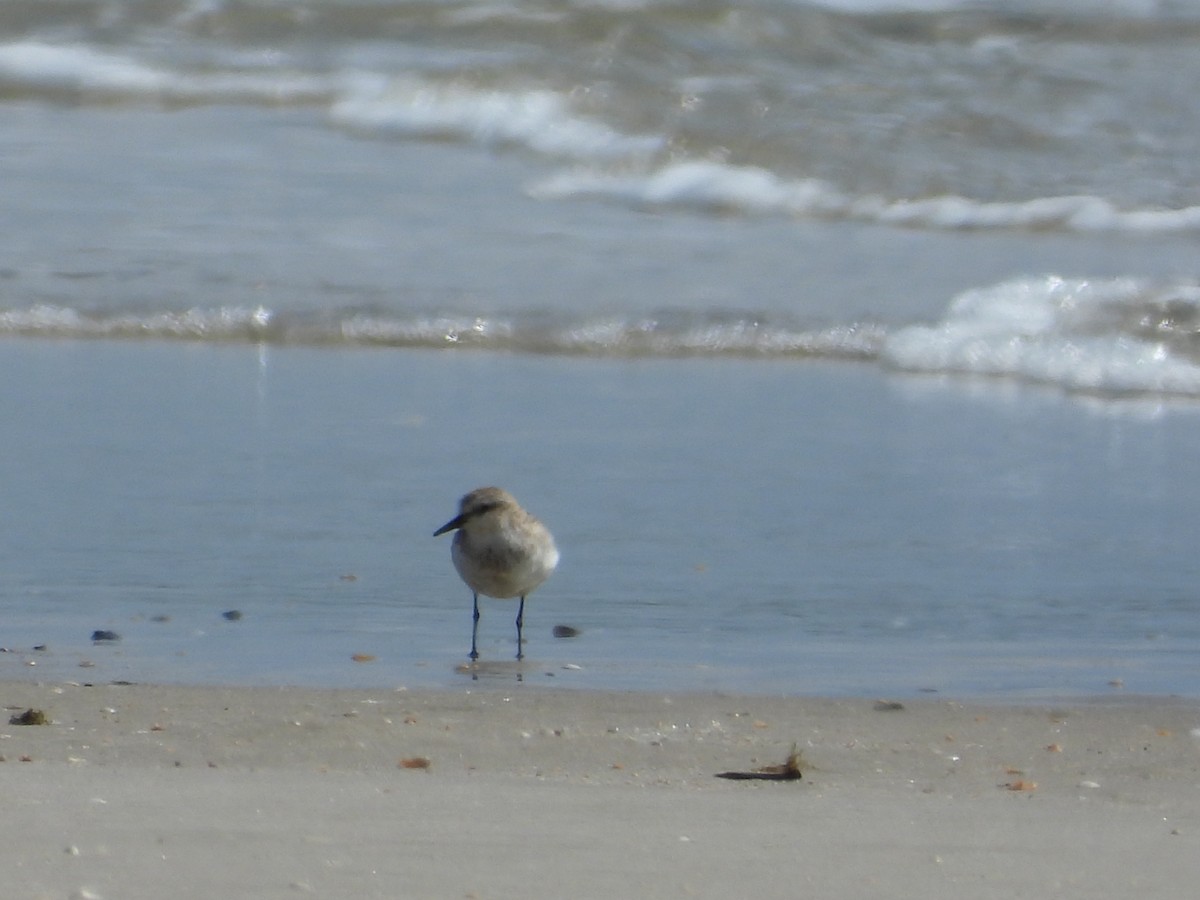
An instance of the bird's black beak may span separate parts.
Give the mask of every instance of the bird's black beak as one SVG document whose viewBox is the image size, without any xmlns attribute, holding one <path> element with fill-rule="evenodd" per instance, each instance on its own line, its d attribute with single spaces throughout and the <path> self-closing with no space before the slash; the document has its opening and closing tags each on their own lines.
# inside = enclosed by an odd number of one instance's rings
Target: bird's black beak
<svg viewBox="0 0 1200 900">
<path fill-rule="evenodd" d="M 433 536 L 437 537 L 443 534 L 460 528 L 464 523 L 464 517 L 461 514 L 445 524 L 434 532 Z"/>
</svg>

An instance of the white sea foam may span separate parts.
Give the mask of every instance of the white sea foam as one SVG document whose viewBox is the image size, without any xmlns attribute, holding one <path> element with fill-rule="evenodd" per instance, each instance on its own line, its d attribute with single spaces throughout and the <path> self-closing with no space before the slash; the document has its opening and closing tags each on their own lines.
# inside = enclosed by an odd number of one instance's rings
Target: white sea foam
<svg viewBox="0 0 1200 900">
<path fill-rule="evenodd" d="M 1105 199 L 1088 196 L 1047 197 L 1018 202 L 985 202 L 954 195 L 915 200 L 891 200 L 876 195 L 855 196 L 819 179 L 785 179 L 766 169 L 707 161 L 682 161 L 643 173 L 584 170 L 559 172 L 531 186 L 532 195 L 550 199 L 592 197 L 651 207 L 670 207 L 752 215 L 840 218 L 897 226 L 943 230 L 1056 229 L 1079 232 L 1122 231 L 1144 233 L 1200 231 L 1200 206 L 1174 210 L 1121 210 Z"/>
<path fill-rule="evenodd" d="M 931 326 L 914 326 L 898 330 L 886 338 L 881 355 L 884 364 L 907 371 L 1003 376 L 1060 386 L 1068 390 L 1104 393 L 1155 393 L 1200 396 L 1200 365 L 1187 351 L 1200 307 L 1200 289 L 1187 285 L 1164 289 L 1127 279 L 1096 281 L 1047 278 L 1014 281 L 961 294 L 953 301 L 943 321 Z"/>
<path fill-rule="evenodd" d="M 339 324 L 340 337 L 348 343 L 427 347 L 494 344 L 509 339 L 514 329 L 509 321 L 494 318 L 444 315 L 421 316 L 405 319 L 355 314 Z"/>
<path fill-rule="evenodd" d="M 0 75 L 7 80 L 60 89 L 95 90 L 149 93 L 161 91 L 171 79 L 165 74 L 122 57 L 102 53 L 83 46 L 58 46 L 35 42 L 21 42 L 0 46 Z"/>
<path fill-rule="evenodd" d="M 843 359 L 869 359 L 875 356 L 883 339 L 883 330 L 876 326 L 859 324 L 809 330 L 746 320 L 667 324 L 654 320 L 613 319 L 583 322 L 559 329 L 545 342 L 546 348 L 558 352 L 611 355 L 670 357 L 695 356 L 780 357 L 813 357 Z"/>
<path fill-rule="evenodd" d="M 468 140 L 485 145 L 519 146 L 553 157 L 586 160 L 610 160 L 644 156 L 660 149 L 664 141 L 656 136 L 629 136 L 574 113 L 563 95 L 543 89 L 519 90 L 481 89 L 460 85 L 443 85 L 417 80 L 402 80 L 350 93 L 332 105 L 331 116 L 335 123 L 352 129 L 423 138 Z"/>
<path fill-rule="evenodd" d="M 278 72 L 228 72 L 216 73 L 175 71 L 145 63 L 123 55 L 99 51 L 83 45 L 59 45 L 33 41 L 0 44 L 0 82 L 21 85 L 28 89 L 105 95 L 117 99 L 141 99 L 195 102 L 206 100 L 283 102 L 311 102 L 331 95 L 338 85 L 325 77 Z"/>
<path fill-rule="evenodd" d="M 60 305 L 41 304 L 22 309 L 0 310 L 0 335 L 86 339 L 143 339 L 314 345 L 347 345 L 437 349 L 458 347 L 554 355 L 674 357 L 808 357 L 869 360 L 876 357 L 886 335 L 881 327 L 867 323 L 837 324 L 809 329 L 787 322 L 774 323 L 728 313 L 695 314 L 680 310 L 653 317 L 621 316 L 578 318 L 537 311 L 504 317 L 449 313 L 399 313 L 325 310 L 320 313 L 270 310 L 264 307 L 224 307 L 159 310 L 88 312 Z"/>
<path fill-rule="evenodd" d="M 662 149 L 663 137 L 629 135 L 575 113 L 566 97 L 550 89 L 506 90 L 440 84 L 414 79 L 392 80 L 383 75 L 350 71 L 323 75 L 299 74 L 280 67 L 209 72 L 179 70 L 80 45 L 26 41 L 0 45 L 0 80 L 33 91 L 55 91 L 106 96 L 115 99 L 191 102 L 331 103 L 330 120 L 343 128 L 421 138 L 469 140 L 483 145 L 520 146 L 556 159 L 610 161 L 645 157 Z"/>
<path fill-rule="evenodd" d="M 837 213 L 848 208 L 850 199 L 826 183 L 813 179 L 788 182 L 763 168 L 728 165 L 709 161 L 682 161 L 648 172 L 613 172 L 582 170 L 559 172 L 531 186 L 532 195 L 550 199 L 581 197 L 607 198 L 638 205 L 693 208 L 698 210 L 772 214 Z"/>
<path fill-rule="evenodd" d="M 266 340 L 274 338 L 274 315 L 265 308 L 220 307 L 209 309 L 196 308 L 184 310 L 89 315 L 72 308 L 40 303 L 27 309 L 0 310 L 0 334 L 76 338 L 144 338 L 198 340 Z"/>
<path fill-rule="evenodd" d="M 655 318 L 617 316 L 577 320 L 535 314 L 506 318 L 436 315 L 407 318 L 354 314 L 341 323 L 338 337 L 348 343 L 430 348 L 462 346 L 557 355 L 673 357 L 692 356 L 789 357 L 805 356 L 846 359 L 870 359 L 876 355 L 885 335 L 881 328 L 867 324 L 838 325 L 812 330 L 736 317 L 701 317 L 681 314 Z"/>
</svg>

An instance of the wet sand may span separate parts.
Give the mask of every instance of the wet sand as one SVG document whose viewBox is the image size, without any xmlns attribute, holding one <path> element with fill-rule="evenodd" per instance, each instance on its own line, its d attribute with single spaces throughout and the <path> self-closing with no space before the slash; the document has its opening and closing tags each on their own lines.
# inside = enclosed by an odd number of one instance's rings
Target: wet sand
<svg viewBox="0 0 1200 900">
<path fill-rule="evenodd" d="M 343 690 L 4 683 L 0 776 L 7 808 L 0 857 L 6 896 L 17 898 L 176 898 L 371 897 L 474 898 L 704 897 L 993 898 L 1018 896 L 1179 898 L 1200 884 L 1200 703 L 1176 699 L 1126 698 L 1053 706 L 977 705 L 940 699 L 830 699 L 564 691 L 521 685 L 447 691 Z M 800 752 L 800 781 L 727 780 L 716 775 L 783 763 L 794 744 Z M 43 711 L 49 724 L 9 724 L 28 709 Z"/>
</svg>

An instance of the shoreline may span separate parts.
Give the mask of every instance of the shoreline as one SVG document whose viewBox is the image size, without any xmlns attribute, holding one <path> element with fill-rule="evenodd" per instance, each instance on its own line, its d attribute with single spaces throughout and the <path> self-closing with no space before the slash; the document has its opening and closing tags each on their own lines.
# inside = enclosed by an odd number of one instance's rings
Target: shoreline
<svg viewBox="0 0 1200 900">
<path fill-rule="evenodd" d="M 164 878 L 180 879 L 173 896 L 681 897 L 760 896 L 951 897 L 1010 897 L 1023 892 L 1070 897 L 1185 897 L 1200 874 L 1200 701 L 1180 698 L 1099 697 L 1081 702 L 1001 704 L 933 698 L 902 700 L 563 690 L 527 686 L 397 690 L 55 684 L 0 681 L 6 712 L 0 731 L 0 775 L 15 808 L 1 858 L 13 897 L 160 897 Z M 794 743 L 801 756 L 799 782 L 728 781 L 716 775 L 782 763 Z M 47 725 L 8 724 L 27 708 L 45 712 Z"/>
</svg>

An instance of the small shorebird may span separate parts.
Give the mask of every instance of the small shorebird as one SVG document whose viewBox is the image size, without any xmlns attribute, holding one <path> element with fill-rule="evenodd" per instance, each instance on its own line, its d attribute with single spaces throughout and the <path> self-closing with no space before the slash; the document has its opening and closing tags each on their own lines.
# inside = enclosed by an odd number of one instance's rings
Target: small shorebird
<svg viewBox="0 0 1200 900">
<path fill-rule="evenodd" d="M 479 594 L 502 599 L 521 598 L 516 618 L 517 638 L 517 660 L 523 659 L 522 642 L 523 613 L 526 596 L 544 582 L 556 567 L 560 557 L 552 536 L 544 525 L 520 506 L 512 495 L 498 487 L 483 487 L 472 491 L 461 498 L 458 515 L 433 533 L 435 537 L 457 529 L 451 550 L 452 561 L 460 577 L 473 591 L 473 626 L 470 659 L 477 659 L 476 637 L 480 615 L 478 601 Z"/>
</svg>

